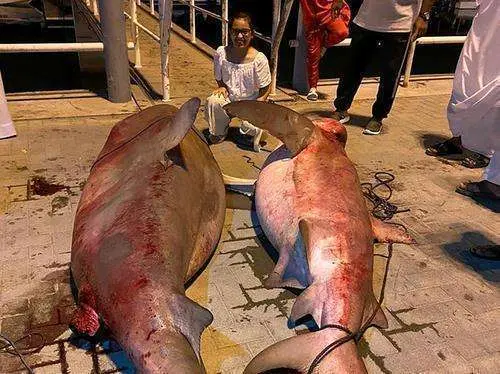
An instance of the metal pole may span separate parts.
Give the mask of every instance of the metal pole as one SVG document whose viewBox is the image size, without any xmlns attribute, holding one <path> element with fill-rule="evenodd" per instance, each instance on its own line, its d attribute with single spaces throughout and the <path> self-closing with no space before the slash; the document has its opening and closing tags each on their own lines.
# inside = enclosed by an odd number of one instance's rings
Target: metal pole
<svg viewBox="0 0 500 374">
<path fill-rule="evenodd" d="M 285 0 L 284 8 L 280 9 L 280 17 L 279 22 L 277 26 L 272 45 L 271 50 L 271 90 L 270 94 L 275 96 L 276 92 L 277 72 L 279 48 L 285 29 L 291 10 L 294 0 Z"/>
<path fill-rule="evenodd" d="M 221 15 L 223 19 L 222 22 L 222 45 L 227 46 L 229 41 L 228 36 L 228 0 L 222 0 L 221 4 L 222 8 L 222 13 Z"/>
<path fill-rule="evenodd" d="M 154 0 L 149 0 L 150 2 L 150 12 L 153 16 L 155 13 L 154 4 Z"/>
<path fill-rule="evenodd" d="M 111 102 L 129 102 L 131 95 L 128 59 L 123 2 L 119 1 L 99 0 L 99 4 L 100 18 L 103 35 L 104 52 L 108 91 L 108 97 Z"/>
<path fill-rule="evenodd" d="M 293 88 L 302 93 L 307 93 L 309 89 L 308 84 L 306 64 L 305 63 L 307 56 L 307 42 L 304 34 L 302 6 L 299 6 L 298 18 L 297 25 L 296 36 L 297 44 L 294 53 L 293 78 Z"/>
<path fill-rule="evenodd" d="M 170 33 L 172 16 L 172 10 L 173 0 L 160 0 L 159 19 L 160 17 L 160 37 L 161 59 L 162 86 L 163 88 L 163 101 L 170 101 L 170 87 L 168 69 L 168 62 L 169 58 L 168 54 L 169 50 Z"/>
<path fill-rule="evenodd" d="M 191 41 L 192 43 L 196 43 L 196 15 L 194 5 L 195 7 L 195 0 L 190 0 L 190 25 Z"/>
<path fill-rule="evenodd" d="M 272 31 L 272 49 L 275 44 L 276 39 L 276 35 L 278 28 L 279 23 L 281 14 L 281 0 L 273 0 L 273 8 Z M 273 66 L 272 64 L 271 79 L 271 89 L 270 94 L 272 95 L 276 94 L 276 80 L 277 72 L 278 58 L 277 53 L 274 57 L 275 61 Z"/>
<path fill-rule="evenodd" d="M 273 0 L 273 10 L 272 29 L 272 40 L 274 41 L 280 17 L 281 9 L 281 0 Z"/>
<path fill-rule="evenodd" d="M 136 0 L 130 0 L 131 16 L 131 23 L 132 21 L 131 28 L 133 41 L 135 48 L 134 47 L 135 56 L 134 60 L 135 64 L 135 67 L 139 68 L 142 67 L 139 36 L 140 31 L 137 25 L 137 5 Z"/>
<path fill-rule="evenodd" d="M 408 87 L 409 83 L 413 61 L 417 43 L 417 40 L 416 40 L 410 44 L 406 63 L 404 76 L 403 83 L 403 87 Z"/>
</svg>

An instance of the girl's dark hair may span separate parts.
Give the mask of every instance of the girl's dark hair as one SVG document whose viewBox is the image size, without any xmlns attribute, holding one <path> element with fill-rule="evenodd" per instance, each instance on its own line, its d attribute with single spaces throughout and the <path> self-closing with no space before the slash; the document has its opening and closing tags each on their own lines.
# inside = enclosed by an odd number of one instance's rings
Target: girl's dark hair
<svg viewBox="0 0 500 374">
<path fill-rule="evenodd" d="M 238 11 L 231 16 L 228 24 L 229 28 L 232 28 L 233 24 L 235 19 L 244 19 L 248 22 L 249 26 L 253 33 L 254 30 L 251 16 L 247 13 L 242 11 Z"/>
</svg>

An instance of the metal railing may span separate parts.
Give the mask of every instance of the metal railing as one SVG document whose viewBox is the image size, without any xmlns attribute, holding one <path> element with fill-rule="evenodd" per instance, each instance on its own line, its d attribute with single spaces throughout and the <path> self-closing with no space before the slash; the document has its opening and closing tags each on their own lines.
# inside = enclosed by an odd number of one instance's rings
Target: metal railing
<svg viewBox="0 0 500 374">
<path fill-rule="evenodd" d="M 431 36 L 429 37 L 421 37 L 416 40 L 410 44 L 408 51 L 406 63 L 405 70 L 403 78 L 403 87 L 408 87 L 410 78 L 412 68 L 417 44 L 427 45 L 444 44 L 462 44 L 465 42 L 466 36 Z"/>
<path fill-rule="evenodd" d="M 0 53 L 49 53 L 72 52 L 101 52 L 104 50 L 104 46 L 102 42 L 82 42 L 80 43 L 24 43 L 4 44 L 0 44 Z M 135 49 L 133 42 L 128 42 L 126 47 L 130 50 Z"/>
</svg>

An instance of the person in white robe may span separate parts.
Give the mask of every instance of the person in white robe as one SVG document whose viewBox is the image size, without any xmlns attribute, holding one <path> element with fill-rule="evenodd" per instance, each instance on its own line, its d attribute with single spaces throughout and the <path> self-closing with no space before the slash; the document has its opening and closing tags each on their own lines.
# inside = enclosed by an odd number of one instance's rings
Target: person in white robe
<svg viewBox="0 0 500 374">
<path fill-rule="evenodd" d="M 1 72 L 0 73 L 0 139 L 4 139 L 16 136 L 16 131 L 11 117 L 7 106 L 7 102 L 4 88 L 3 83 Z"/>
<path fill-rule="evenodd" d="M 428 148 L 425 153 L 435 156 L 447 155 L 457 153 L 462 153 L 464 149 L 471 151 L 461 164 L 470 167 L 486 167 L 481 181 L 463 183 L 457 187 L 456 191 L 467 196 L 498 200 L 500 199 L 500 65 L 499 61 L 500 51 L 500 0 L 477 0 L 478 9 L 463 47 L 455 73 L 451 98 L 448 107 L 448 119 L 452 138 Z"/>
</svg>

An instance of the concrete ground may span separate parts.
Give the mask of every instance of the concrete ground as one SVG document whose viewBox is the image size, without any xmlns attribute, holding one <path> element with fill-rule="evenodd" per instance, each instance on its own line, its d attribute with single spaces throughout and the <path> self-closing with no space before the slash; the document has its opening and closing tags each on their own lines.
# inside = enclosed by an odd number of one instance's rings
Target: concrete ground
<svg viewBox="0 0 500 374">
<path fill-rule="evenodd" d="M 383 308 L 390 322 L 387 330 L 370 329 L 360 343 L 360 351 L 371 373 L 500 373 L 500 321 L 499 263 L 476 259 L 467 250 L 477 244 L 500 243 L 499 206 L 481 204 L 454 192 L 455 185 L 464 180 L 480 178 L 481 171 L 462 168 L 457 161 L 432 158 L 424 155 L 424 146 L 448 135 L 445 110 L 449 94 L 449 81 L 416 83 L 401 91 L 381 136 L 368 137 L 361 134 L 361 127 L 370 115 L 372 86 L 366 85 L 352 108 L 353 120 L 347 128 L 349 136 L 347 150 L 363 182 L 374 182 L 374 172 L 385 171 L 394 174 L 392 201 L 407 212 L 396 215 L 395 221 L 405 224 L 418 241 L 416 245 L 396 245 L 390 266 Z M 151 103 L 134 87 L 134 100 L 125 104 L 114 104 L 86 92 L 69 92 L 56 95 L 9 95 L 9 107 L 19 134 L 17 138 L 0 141 L 0 332 L 14 341 L 36 373 L 95 373 L 134 372 L 130 363 L 115 341 L 107 340 L 95 344 L 71 335 L 67 327 L 68 319 L 75 307 L 69 284 L 69 268 L 72 226 L 77 204 L 91 165 L 111 128 L 119 120 Z M 265 241 L 249 210 L 227 209 L 225 229 L 216 253 L 205 270 L 188 290 L 188 295 L 213 313 L 214 321 L 202 335 L 202 354 L 208 373 L 240 373 L 253 356 L 269 345 L 297 333 L 287 328 L 287 318 L 296 295 L 286 290 L 265 290 L 263 282 L 273 268 L 273 262 L 264 248 Z M 206 96 L 214 84 L 204 72 L 210 72 L 210 60 L 198 54 L 178 37 L 174 37 L 171 61 L 175 67 L 192 57 L 198 68 L 181 79 L 172 71 L 173 104 L 178 105 L 191 96 Z M 211 147 L 224 173 L 242 177 L 255 177 L 268 152 L 278 144 L 272 138 L 259 155 L 241 148 L 230 141 Z M 295 96 L 295 100 L 284 104 L 313 118 L 329 114 L 329 101 L 309 103 Z M 3 350 L 0 354 L 0 373 L 22 371 L 19 359 Z M 374 281 L 377 291 L 384 268 L 383 259 L 376 256 Z M 199 129 L 206 128 L 201 113 L 196 123 Z M 385 253 L 385 247 L 376 245 L 376 253 Z M 325 94 L 331 94 L 331 89 L 324 87 Z M 153 68 L 144 75 L 156 73 Z"/>
</svg>

